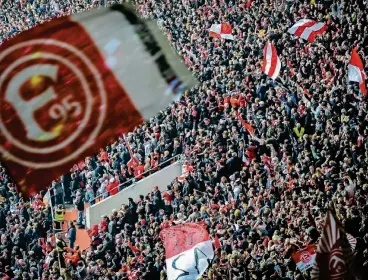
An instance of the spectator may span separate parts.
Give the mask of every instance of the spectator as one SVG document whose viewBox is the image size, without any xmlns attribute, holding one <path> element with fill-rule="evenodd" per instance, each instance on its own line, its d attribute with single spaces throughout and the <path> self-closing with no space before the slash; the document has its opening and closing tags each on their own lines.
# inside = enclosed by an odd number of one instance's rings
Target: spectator
<svg viewBox="0 0 368 280">
<path fill-rule="evenodd" d="M 116 194 L 117 192 L 118 194 L 119 188 L 118 190 L 119 182 L 113 177 L 112 177 L 109 182 L 110 182 L 107 187 L 106 190 L 109 194 L 111 196 Z"/>
<path fill-rule="evenodd" d="M 75 208 L 76 208 L 78 213 L 77 224 L 79 227 L 83 227 L 84 225 L 84 208 L 85 210 L 84 201 L 84 197 L 81 192 L 82 191 L 77 191 L 76 193 L 75 204 Z"/>
<path fill-rule="evenodd" d="M 69 243 L 69 247 L 72 249 L 74 249 L 74 244 L 76 240 L 76 235 L 77 233 L 76 228 L 73 222 L 70 222 L 70 223 L 67 235 L 68 237 Z"/>
</svg>

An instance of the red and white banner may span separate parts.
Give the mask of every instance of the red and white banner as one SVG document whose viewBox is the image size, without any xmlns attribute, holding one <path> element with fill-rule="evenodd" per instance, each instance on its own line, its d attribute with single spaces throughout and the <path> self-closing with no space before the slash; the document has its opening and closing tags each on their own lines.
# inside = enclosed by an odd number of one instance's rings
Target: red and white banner
<svg viewBox="0 0 368 280">
<path fill-rule="evenodd" d="M 262 71 L 274 80 L 278 77 L 280 72 L 281 66 L 281 62 L 277 54 L 277 52 L 275 46 L 269 41 L 268 41 L 264 48 L 263 54 L 264 56 Z"/>
<path fill-rule="evenodd" d="M 349 239 L 346 235 L 345 231 L 333 212 L 330 209 L 327 213 L 326 219 L 321 238 L 320 238 L 316 253 L 316 259 L 313 265 L 313 268 L 311 272 L 311 280 L 319 280 L 332 279 L 336 280 L 353 279 L 351 271 L 351 266 L 354 256 L 352 248 L 352 244 L 349 243 Z"/>
<path fill-rule="evenodd" d="M 228 23 L 222 23 L 220 24 L 213 24 L 209 30 L 210 36 L 217 38 L 227 39 L 229 40 L 233 40 L 234 38 L 232 34 L 232 28 L 230 24 Z"/>
<path fill-rule="evenodd" d="M 183 225 L 173 226 L 165 229 L 161 232 L 160 236 L 163 241 L 165 247 L 166 255 L 167 276 L 169 280 L 173 280 L 177 279 L 184 280 L 191 280 L 196 279 L 204 273 L 213 259 L 214 255 L 213 245 L 209 234 L 205 228 L 204 225 L 196 223 L 181 224 Z"/>
<path fill-rule="evenodd" d="M 316 36 L 323 34 L 328 28 L 328 27 L 325 23 L 321 22 L 317 22 L 313 20 L 307 19 L 301 19 L 291 27 L 287 32 L 296 36 L 312 42 L 315 40 Z"/>
<path fill-rule="evenodd" d="M 75 15 L 56 19 L 24 32 L 3 44 L 0 49 L 0 146 L 1 160 L 24 192 L 31 194 L 49 185 L 52 180 L 65 173 L 75 164 L 117 138 L 117 136 L 130 131 L 145 119 L 150 118 L 180 96 L 183 90 L 196 84 L 191 74 L 175 55 L 166 39 L 154 23 L 141 21 L 127 6 L 118 6 L 114 8 L 98 9 Z"/>
<path fill-rule="evenodd" d="M 364 66 L 362 61 L 357 51 L 357 47 L 352 50 L 350 62 L 348 66 L 348 79 L 349 81 L 358 82 L 360 87 L 360 89 L 363 95 L 367 95 L 366 82 L 365 80 L 366 76 L 364 72 Z"/>
<path fill-rule="evenodd" d="M 305 272 L 306 271 L 312 267 L 316 257 L 316 246 L 315 244 L 311 244 L 305 248 L 292 254 L 292 258 L 296 264 L 296 265 L 301 272 Z"/>
</svg>

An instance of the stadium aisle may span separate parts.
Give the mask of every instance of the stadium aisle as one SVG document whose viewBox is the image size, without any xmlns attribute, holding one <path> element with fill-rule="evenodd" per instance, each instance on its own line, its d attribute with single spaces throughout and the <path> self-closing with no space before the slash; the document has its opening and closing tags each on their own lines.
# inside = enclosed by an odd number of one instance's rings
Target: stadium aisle
<svg viewBox="0 0 368 280">
<path fill-rule="evenodd" d="M 90 245 L 90 239 L 86 230 L 84 229 L 79 229 L 77 226 L 77 236 L 75 244 L 80 246 L 80 249 L 83 250 L 87 249 Z M 72 221 L 76 221 L 77 217 L 77 211 L 73 208 L 66 210 L 65 219 L 68 223 Z M 67 231 L 67 227 L 68 227 L 67 223 L 64 223 L 64 231 Z"/>
</svg>

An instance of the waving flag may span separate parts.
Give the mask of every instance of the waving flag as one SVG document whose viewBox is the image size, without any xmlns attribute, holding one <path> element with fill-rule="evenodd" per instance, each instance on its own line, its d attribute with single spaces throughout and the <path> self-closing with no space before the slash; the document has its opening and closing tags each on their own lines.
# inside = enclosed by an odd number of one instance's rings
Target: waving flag
<svg viewBox="0 0 368 280">
<path fill-rule="evenodd" d="M 364 66 L 362 61 L 357 51 L 357 47 L 352 50 L 350 62 L 348 66 L 348 79 L 349 81 L 358 82 L 360 87 L 360 89 L 363 95 L 367 95 L 367 91 L 365 83 L 365 79 L 366 77 L 364 71 Z"/>
<path fill-rule="evenodd" d="M 296 36 L 312 42 L 315 40 L 316 36 L 323 34 L 328 28 L 326 24 L 321 22 L 317 22 L 313 20 L 307 19 L 301 19 L 291 27 L 287 32 Z"/>
<path fill-rule="evenodd" d="M 315 244 L 311 244 L 305 248 L 292 254 L 292 258 L 296 264 L 299 270 L 303 273 L 312 267 L 316 257 L 316 254 L 315 249 L 316 245 Z"/>
<path fill-rule="evenodd" d="M 234 38 L 232 34 L 232 29 L 230 24 L 228 23 L 222 23 L 220 24 L 213 24 L 209 30 L 210 36 L 217 38 L 221 38 L 231 40 L 235 39 Z"/>
<path fill-rule="evenodd" d="M 134 155 L 125 134 L 124 133 L 123 137 L 127 148 L 129 152 L 130 158 L 130 159 L 127 164 L 128 169 L 129 173 L 132 173 L 132 169 L 135 170 L 138 165 L 139 167 L 139 161 Z"/>
<path fill-rule="evenodd" d="M 165 37 L 154 22 L 140 20 L 127 5 L 119 5 L 111 8 L 98 9 L 75 15 L 56 19 L 24 32 L 3 44 L 0 49 L 0 145 L 1 161 L 6 164 L 12 176 L 25 192 L 31 194 L 47 186 L 52 180 L 68 171 L 73 164 L 82 160 L 120 135 L 131 130 L 145 119 L 152 117 L 175 99 L 179 98 L 184 89 L 196 84 L 191 74 L 175 55 Z"/>
<path fill-rule="evenodd" d="M 236 111 L 236 116 L 242 124 L 243 126 L 251 135 L 252 136 L 254 137 L 255 136 L 255 132 L 253 127 L 251 125 L 244 121 L 240 114 L 237 112 Z"/>
<path fill-rule="evenodd" d="M 168 280 L 174 280 L 178 279 L 183 280 L 192 280 L 196 279 L 203 274 L 210 264 L 214 256 L 214 252 L 211 239 L 203 224 L 193 223 L 187 223 L 181 225 L 169 227 L 163 230 L 160 235 L 165 247 L 167 272 Z"/>
<path fill-rule="evenodd" d="M 262 71 L 274 80 L 278 77 L 280 72 L 281 66 L 281 62 L 277 54 L 276 48 L 272 45 L 272 43 L 268 41 L 265 47 L 263 52 L 264 58 L 262 69 Z"/>
<path fill-rule="evenodd" d="M 342 227 L 331 211 L 328 211 L 321 239 L 318 245 L 316 260 L 314 263 L 311 275 L 311 280 L 324 280 L 328 279 L 339 280 L 353 279 L 349 271 L 349 267 L 352 261 L 353 253 L 347 237 Z"/>
</svg>

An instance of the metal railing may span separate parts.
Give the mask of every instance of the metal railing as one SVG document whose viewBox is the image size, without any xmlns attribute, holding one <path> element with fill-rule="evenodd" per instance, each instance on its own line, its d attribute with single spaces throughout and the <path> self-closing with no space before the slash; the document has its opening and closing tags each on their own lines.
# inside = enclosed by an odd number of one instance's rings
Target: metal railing
<svg viewBox="0 0 368 280">
<path fill-rule="evenodd" d="M 167 163 L 171 162 L 170 164 L 180 160 L 182 160 L 183 155 L 179 154 L 163 162 L 137 176 L 134 177 L 125 182 L 120 184 L 111 190 L 100 194 L 92 199 L 90 201 L 96 201 L 97 200 L 101 201 L 110 196 L 111 195 L 109 195 L 104 198 L 104 195 L 109 194 L 109 193 L 117 188 L 119 189 L 119 192 L 125 188 L 138 181 L 142 179 L 138 178 L 146 175 L 150 173 L 152 174 L 158 171 L 159 171 L 161 166 Z M 49 187 L 48 190 L 50 199 L 50 203 L 53 207 L 55 196 L 53 192 L 54 191 L 54 187 Z M 153 170 L 157 168 L 159 168 L 159 169 L 155 170 Z"/>
<path fill-rule="evenodd" d="M 169 165 L 170 165 L 175 162 L 181 160 L 182 156 L 183 155 L 179 154 L 161 163 L 137 176 L 134 177 L 125 182 L 120 184 L 111 190 L 100 194 L 92 199 L 91 201 L 95 201 L 96 204 L 97 201 L 101 201 L 110 196 L 109 193 L 114 190 L 118 188 L 119 192 L 136 182 L 142 179 L 141 177 L 148 174 L 153 174 L 152 171 L 155 172 L 159 171 L 160 169 L 161 166 L 165 164 L 170 163 Z M 109 196 L 104 197 L 107 193 L 108 195 Z M 159 169 L 155 170 L 153 169 L 156 168 L 154 169 L 159 168 Z"/>
</svg>

